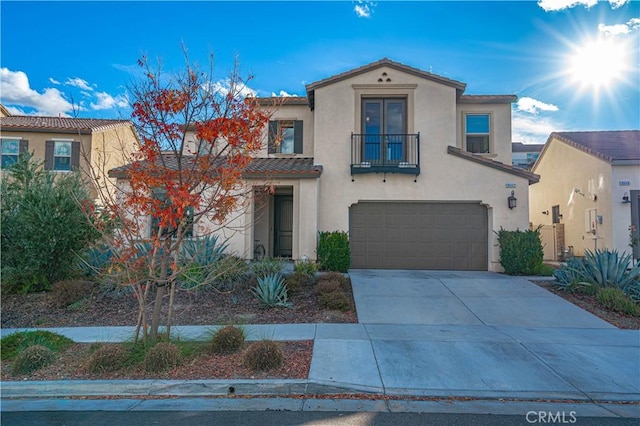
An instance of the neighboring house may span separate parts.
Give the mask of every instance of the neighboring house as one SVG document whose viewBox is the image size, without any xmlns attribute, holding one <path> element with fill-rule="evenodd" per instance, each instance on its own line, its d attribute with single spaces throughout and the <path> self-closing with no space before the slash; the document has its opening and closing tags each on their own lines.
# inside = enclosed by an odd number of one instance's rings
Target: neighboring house
<svg viewBox="0 0 640 426">
<path fill-rule="evenodd" d="M 530 170 L 533 165 L 539 157 L 540 153 L 544 147 L 544 144 L 524 144 L 520 142 L 514 142 L 512 145 L 512 166 L 528 170 Z"/>
<path fill-rule="evenodd" d="M 640 223 L 639 211 L 640 189 L 640 130 L 620 131 L 557 132 L 551 134 L 532 171 L 540 176 L 540 182 L 530 188 L 530 217 L 533 225 L 553 226 L 555 230 L 565 234 L 553 236 L 550 231 L 545 241 L 549 260 L 557 260 L 564 253 L 582 256 L 586 249 L 592 250 L 606 248 L 630 253 L 630 228 L 632 224 L 638 230 Z M 640 258 L 640 253 L 636 245 L 634 252 L 635 258 Z"/>
<path fill-rule="evenodd" d="M 495 230 L 529 228 L 528 186 L 539 179 L 534 174 L 511 166 L 511 105 L 517 98 L 513 95 L 464 95 L 465 84 L 386 59 L 382 60 L 306 85 L 307 97 L 265 98 L 260 101 L 265 108 L 278 103 L 265 134 L 264 148 L 244 175 L 246 185 L 253 189 L 253 204 L 228 227 L 229 247 L 247 258 L 252 258 L 256 241 L 264 245 L 268 256 L 315 259 L 318 231 L 349 231 L 353 268 L 400 268 L 417 269 L 500 270 Z M 112 176 L 124 177 L 115 170 Z"/>
<path fill-rule="evenodd" d="M 106 177 L 106 171 L 125 163 L 130 154 L 137 146 L 137 136 L 131 122 L 127 120 L 93 119 L 89 118 L 71 118 L 40 116 L 4 115 L 0 116 L 1 168 L 5 170 L 17 161 L 20 152 L 32 152 L 35 158 L 44 162 L 44 169 L 58 172 L 81 171 L 88 182 L 88 187 L 93 198 L 97 197 L 97 185 L 112 185 L 116 181 Z M 98 182 L 89 178 L 89 171 L 91 167 L 98 178 Z"/>
</svg>

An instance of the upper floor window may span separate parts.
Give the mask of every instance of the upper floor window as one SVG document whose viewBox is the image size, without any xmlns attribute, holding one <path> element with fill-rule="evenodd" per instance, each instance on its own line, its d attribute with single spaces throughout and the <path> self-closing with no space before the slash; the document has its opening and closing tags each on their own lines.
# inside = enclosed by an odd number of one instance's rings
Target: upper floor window
<svg viewBox="0 0 640 426">
<path fill-rule="evenodd" d="M 19 153 L 27 151 L 27 141 L 19 139 L 2 139 L 1 144 L 1 169 L 6 169 L 18 162 L 19 157 Z"/>
<path fill-rule="evenodd" d="M 405 98 L 362 98 L 362 128 L 364 136 L 363 153 L 362 157 L 364 161 L 369 162 L 397 163 L 405 160 L 406 152 L 407 107 Z"/>
<path fill-rule="evenodd" d="M 303 133 L 303 122 L 300 120 L 275 120 L 269 122 L 268 149 L 268 153 L 293 154 L 303 154 L 303 149 L 302 139 Z"/>
<path fill-rule="evenodd" d="M 473 153 L 490 153 L 490 114 L 465 114 L 465 135 L 466 151 Z"/>
<path fill-rule="evenodd" d="M 80 142 L 74 141 L 68 141 L 51 140 L 46 141 L 45 150 L 45 170 L 67 171 L 76 170 L 79 166 Z"/>
</svg>

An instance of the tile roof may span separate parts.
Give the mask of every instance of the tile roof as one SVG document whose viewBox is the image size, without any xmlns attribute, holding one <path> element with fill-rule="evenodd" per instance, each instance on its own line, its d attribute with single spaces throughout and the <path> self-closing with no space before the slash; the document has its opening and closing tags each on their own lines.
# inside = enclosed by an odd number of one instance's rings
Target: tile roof
<svg viewBox="0 0 640 426">
<path fill-rule="evenodd" d="M 89 133 L 97 131 L 102 131 L 132 124 L 129 120 L 105 119 L 59 117 L 11 115 L 6 117 L 0 117 L 0 128 L 7 130 L 49 131 L 57 131 Z"/>
<path fill-rule="evenodd" d="M 621 131 L 594 131 L 572 132 L 552 132 L 548 140 L 557 139 L 571 146 L 609 162 L 630 160 L 635 161 L 640 160 L 640 130 L 625 130 Z"/>
<path fill-rule="evenodd" d="M 545 145 L 546 144 L 524 144 L 521 142 L 513 142 L 512 145 L 512 153 L 524 153 L 537 152 L 541 152 Z"/>
<path fill-rule="evenodd" d="M 295 158 L 255 158 L 248 166 L 245 170 L 243 176 L 248 179 L 275 179 L 298 178 L 315 178 L 319 177 L 323 169 L 321 165 L 315 165 L 313 158 Z M 109 170 L 109 176 L 119 178 L 127 179 L 127 171 L 130 165 L 125 165 Z M 163 153 L 162 155 L 165 165 L 172 169 L 176 169 L 177 165 L 176 156 L 172 153 Z M 189 157 L 183 158 L 188 161 Z"/>
<path fill-rule="evenodd" d="M 291 105 L 309 105 L 308 97 L 289 96 L 284 97 L 263 97 L 257 98 L 259 105 L 264 106 Z"/>
<path fill-rule="evenodd" d="M 517 95 L 461 95 L 458 99 L 460 103 L 471 104 L 497 103 L 512 103 L 517 101 Z"/>
<path fill-rule="evenodd" d="M 508 165 L 479 155 L 475 155 L 466 151 L 462 151 L 459 147 L 448 146 L 447 152 L 450 154 L 493 168 L 501 171 L 515 175 L 522 178 L 528 179 L 529 184 L 538 183 L 540 176 L 531 172 Z"/>
</svg>

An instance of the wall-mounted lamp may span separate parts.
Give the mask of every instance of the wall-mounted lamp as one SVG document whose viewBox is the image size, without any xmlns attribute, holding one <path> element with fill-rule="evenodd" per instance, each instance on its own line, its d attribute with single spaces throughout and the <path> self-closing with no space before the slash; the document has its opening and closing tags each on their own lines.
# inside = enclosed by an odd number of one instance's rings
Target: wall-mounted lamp
<svg viewBox="0 0 640 426">
<path fill-rule="evenodd" d="M 591 194 L 590 197 L 591 200 L 595 202 L 598 199 L 597 194 Z"/>
<path fill-rule="evenodd" d="M 548 210 L 540 212 L 544 215 L 548 215 L 550 214 Z"/>
<path fill-rule="evenodd" d="M 512 189 L 511 194 L 508 198 L 508 205 L 509 209 L 512 209 L 516 207 L 517 203 L 517 199 L 514 194 L 514 192 Z"/>
<path fill-rule="evenodd" d="M 629 203 L 631 202 L 629 196 L 627 192 L 626 191 L 623 195 L 622 200 L 623 203 Z"/>
</svg>

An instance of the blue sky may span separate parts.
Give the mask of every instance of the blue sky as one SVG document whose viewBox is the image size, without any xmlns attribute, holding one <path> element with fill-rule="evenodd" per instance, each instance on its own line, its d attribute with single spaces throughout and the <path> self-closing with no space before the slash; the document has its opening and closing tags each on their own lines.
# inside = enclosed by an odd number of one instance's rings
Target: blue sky
<svg viewBox="0 0 640 426">
<path fill-rule="evenodd" d="M 191 60 L 207 65 L 210 54 L 214 54 L 215 78 L 223 81 L 238 57 L 242 73 L 255 76 L 248 86 L 258 96 L 281 94 L 305 96 L 304 85 L 386 57 L 467 84 L 466 94 L 516 94 L 520 99 L 513 107 L 513 140 L 528 143 L 543 143 L 551 131 L 640 129 L 640 2 L 627 0 L 460 1 L 422 1 L 244 2 L 201 1 L 191 2 L 115 1 L 32 2 L 3 0 L 0 4 L 1 23 L 0 78 L 0 98 L 12 113 L 107 118 L 129 117 L 127 86 L 140 75 L 136 62 L 143 54 L 163 61 L 165 71 L 178 70 L 185 64 L 181 44 L 187 46 Z"/>
</svg>

